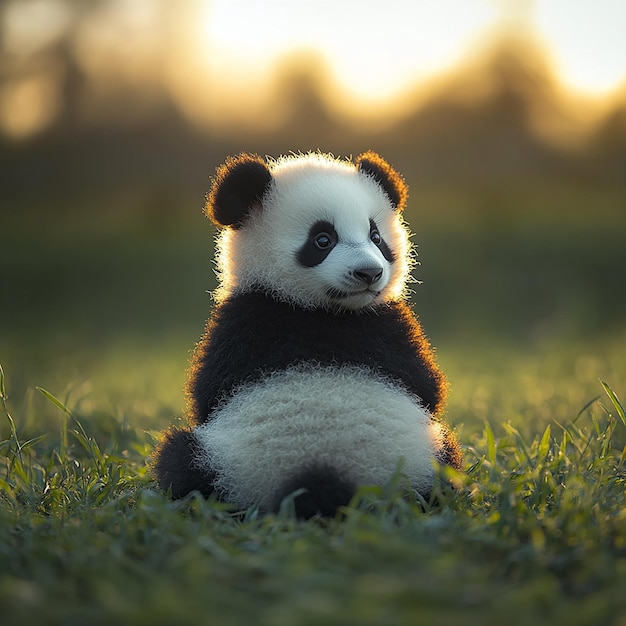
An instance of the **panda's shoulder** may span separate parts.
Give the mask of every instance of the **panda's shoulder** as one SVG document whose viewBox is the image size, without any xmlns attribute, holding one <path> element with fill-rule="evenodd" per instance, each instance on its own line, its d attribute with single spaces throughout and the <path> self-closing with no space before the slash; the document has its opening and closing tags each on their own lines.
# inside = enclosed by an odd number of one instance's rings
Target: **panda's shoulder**
<svg viewBox="0 0 626 626">
<path fill-rule="evenodd" d="M 297 330 L 302 340 L 309 335 L 325 339 L 326 343 L 335 343 L 342 344 L 354 337 L 377 336 L 379 340 L 386 339 L 392 343 L 394 338 L 404 341 L 409 337 L 413 337 L 422 333 L 420 325 L 409 306 L 401 301 L 386 302 L 366 311 L 347 311 L 342 314 L 336 314 L 321 308 L 306 309 L 277 299 L 261 290 L 236 294 L 224 301 L 214 312 L 210 325 L 213 331 L 231 335 L 236 334 L 239 338 L 254 337 L 258 343 L 264 337 L 283 334 L 288 330 Z"/>
<path fill-rule="evenodd" d="M 250 328 L 255 329 L 274 326 L 280 321 L 295 321 L 301 310 L 275 298 L 261 289 L 254 289 L 229 296 L 214 309 L 212 317 L 216 323 L 240 329 Z"/>
</svg>

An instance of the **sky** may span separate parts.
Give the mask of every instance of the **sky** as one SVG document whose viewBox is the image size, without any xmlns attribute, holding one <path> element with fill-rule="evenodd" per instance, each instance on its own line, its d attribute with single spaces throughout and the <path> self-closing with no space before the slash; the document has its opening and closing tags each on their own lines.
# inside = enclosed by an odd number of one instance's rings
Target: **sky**
<svg viewBox="0 0 626 626">
<path fill-rule="evenodd" d="M 626 3 L 622 0 L 385 0 L 309 0 L 305 2 L 290 0 L 214 0 L 204 4 L 199 17 L 204 37 L 203 48 L 212 71 L 231 81 L 260 79 L 285 52 L 291 50 L 313 49 L 322 53 L 338 81 L 355 95 L 372 99 L 389 97 L 420 80 L 425 80 L 463 60 L 471 50 L 478 49 L 495 34 L 507 30 L 514 35 L 532 36 L 546 47 L 562 82 L 569 87 L 589 94 L 604 94 L 624 84 L 626 77 Z"/>
</svg>

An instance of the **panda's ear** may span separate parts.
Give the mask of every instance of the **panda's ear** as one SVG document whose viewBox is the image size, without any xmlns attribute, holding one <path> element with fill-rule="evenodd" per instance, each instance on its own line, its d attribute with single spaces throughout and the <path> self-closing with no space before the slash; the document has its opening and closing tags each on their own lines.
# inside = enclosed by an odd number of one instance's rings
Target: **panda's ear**
<svg viewBox="0 0 626 626">
<path fill-rule="evenodd" d="M 408 188 L 402 177 L 391 165 L 375 152 L 369 151 L 358 156 L 355 162 L 359 171 L 368 175 L 376 181 L 383 189 L 396 209 L 401 212 L 404 209 L 408 195 Z"/>
<path fill-rule="evenodd" d="M 269 168 L 262 158 L 256 155 L 243 153 L 238 156 L 228 158 L 225 163 L 218 167 L 212 186 L 207 196 L 205 211 L 211 220 L 218 226 L 231 226 L 239 228 L 253 208 L 260 208 L 263 195 L 271 182 L 272 178 Z"/>
</svg>

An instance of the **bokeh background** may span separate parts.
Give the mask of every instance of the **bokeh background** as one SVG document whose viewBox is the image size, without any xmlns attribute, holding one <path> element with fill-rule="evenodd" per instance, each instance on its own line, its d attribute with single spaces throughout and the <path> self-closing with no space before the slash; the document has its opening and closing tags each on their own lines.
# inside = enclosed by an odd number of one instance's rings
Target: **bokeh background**
<svg viewBox="0 0 626 626">
<path fill-rule="evenodd" d="M 183 409 L 182 387 L 188 356 L 211 308 L 213 230 L 201 211 L 210 176 L 226 156 L 243 150 L 271 156 L 318 149 L 344 158 L 374 148 L 403 173 L 411 188 L 407 218 L 420 254 L 412 300 L 452 380 L 451 421 L 479 416 L 495 392 L 558 419 L 560 402 L 585 404 L 601 376 L 618 392 L 624 391 L 626 354 L 626 4 L 618 0 L 402 0 L 374 1 L 208 0 L 7 0 L 0 4 L 0 359 L 22 415 L 37 416 L 36 384 L 50 389 L 85 414 L 98 412 L 159 429 Z"/>
</svg>

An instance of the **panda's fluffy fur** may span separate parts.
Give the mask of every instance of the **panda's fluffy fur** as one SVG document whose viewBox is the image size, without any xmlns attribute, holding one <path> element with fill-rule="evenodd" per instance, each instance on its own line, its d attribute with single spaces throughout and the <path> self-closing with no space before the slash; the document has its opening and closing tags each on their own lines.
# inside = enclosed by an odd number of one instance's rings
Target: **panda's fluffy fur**
<svg viewBox="0 0 626 626">
<path fill-rule="evenodd" d="M 158 484 L 179 498 L 194 490 L 244 508 L 254 505 L 265 511 L 276 510 L 285 496 L 297 490 L 296 509 L 300 516 L 333 515 L 339 506 L 347 505 L 359 485 L 385 485 L 400 469 L 414 490 L 427 497 L 434 482 L 434 460 L 460 469 L 461 457 L 455 437 L 440 418 L 447 385 L 419 324 L 403 297 L 413 261 L 408 231 L 401 217 L 408 191 L 400 175 L 378 155 L 368 151 L 351 162 L 316 153 L 269 160 L 246 154 L 228 160 L 219 168 L 207 199 L 207 214 L 220 228 L 217 244 L 218 287 L 215 306 L 203 337 L 196 347 L 188 382 L 189 428 L 170 428 L 155 453 L 154 463 Z"/>
</svg>

